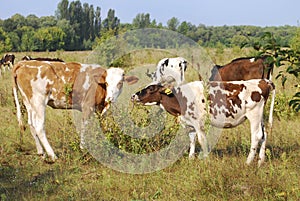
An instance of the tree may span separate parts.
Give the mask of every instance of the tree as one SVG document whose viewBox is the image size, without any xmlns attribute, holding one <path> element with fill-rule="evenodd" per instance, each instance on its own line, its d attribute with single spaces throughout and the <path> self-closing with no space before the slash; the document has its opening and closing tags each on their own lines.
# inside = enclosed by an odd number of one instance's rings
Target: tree
<svg viewBox="0 0 300 201">
<path fill-rule="evenodd" d="M 251 44 L 253 48 L 257 50 L 259 56 L 264 55 L 269 55 L 267 62 L 279 68 L 284 68 L 282 67 L 287 66 L 287 68 L 279 71 L 278 76 L 277 74 L 276 79 L 281 78 L 282 85 L 284 86 L 287 80 L 287 73 L 299 78 L 300 73 L 300 52 L 288 47 L 284 47 L 280 45 L 279 41 L 275 38 L 273 34 L 269 32 L 265 32 L 261 37 L 259 41 Z M 297 92 L 294 96 L 292 100 L 290 100 L 289 105 L 292 106 L 295 111 L 300 111 L 300 92 Z"/>
<path fill-rule="evenodd" d="M 95 13 L 95 36 L 98 37 L 100 36 L 101 26 L 101 8 L 99 7 L 97 7 Z"/>
<path fill-rule="evenodd" d="M 114 30 L 114 34 L 116 34 L 118 30 L 120 23 L 120 19 L 115 16 L 115 10 L 111 9 L 109 9 L 107 16 L 106 20 L 105 18 L 104 20 L 102 24 L 103 24 L 103 29 L 105 29 L 105 31 L 112 30 Z"/>
<path fill-rule="evenodd" d="M 35 40 L 36 50 L 41 51 L 49 50 L 50 51 L 62 49 L 64 46 L 64 40 L 66 36 L 62 29 L 61 29 L 57 27 L 46 27 L 44 28 L 40 28 L 37 32 L 36 31 L 34 36 Z"/>
<path fill-rule="evenodd" d="M 33 27 L 25 26 L 21 28 L 22 35 L 21 38 L 21 43 L 19 47 L 19 50 L 22 51 L 31 51 L 35 49 L 36 49 L 34 42 L 35 33 L 35 29 Z"/>
<path fill-rule="evenodd" d="M 30 14 L 32 15 L 28 15 L 25 20 L 26 20 L 26 26 L 31 27 L 35 29 L 41 28 L 40 27 L 41 25 L 40 20 L 36 15 Z"/>
<path fill-rule="evenodd" d="M 68 50 L 68 51 L 72 50 L 76 50 L 77 48 L 75 42 L 79 40 L 78 37 L 79 37 L 76 33 L 73 27 L 68 20 L 64 19 L 58 21 L 57 26 L 58 27 L 63 30 L 63 31 L 67 37 L 64 38 L 64 44 L 65 44 L 63 48 L 64 50 Z"/>
<path fill-rule="evenodd" d="M 298 27 L 296 31 L 295 35 L 290 41 L 290 46 L 295 50 L 300 52 L 300 28 Z"/>
<path fill-rule="evenodd" d="M 8 34 L 0 27 L 0 52 L 4 52 L 11 51 L 12 47 L 12 46 L 9 36 L 8 38 Z"/>
<path fill-rule="evenodd" d="M 10 33 L 8 32 L 12 32 L 18 28 L 22 27 L 26 25 L 26 20 L 24 16 L 23 18 L 23 16 L 19 14 L 16 14 L 12 16 L 12 17 L 5 20 L 4 20 L 3 24 L 3 28 L 5 32 Z"/>
<path fill-rule="evenodd" d="M 40 27 L 53 27 L 57 25 L 57 21 L 55 17 L 53 16 L 42 16 L 40 19 Z"/>
<path fill-rule="evenodd" d="M 58 4 L 57 9 L 55 13 L 57 19 L 60 20 L 65 19 L 69 19 L 69 8 L 68 10 L 69 5 L 69 1 L 67 0 L 63 0 Z"/>
<path fill-rule="evenodd" d="M 73 38 L 72 44 L 73 50 L 79 50 L 83 49 L 83 39 L 84 41 L 83 32 L 83 25 L 82 27 L 83 15 L 82 6 L 79 0 L 78 0 L 70 3 L 69 8 L 69 18 L 70 24 L 74 30 L 76 34 L 76 37 Z"/>
<path fill-rule="evenodd" d="M 179 18 L 173 17 L 167 21 L 167 25 L 168 29 L 173 30 L 171 31 L 176 31 L 178 27 L 178 26 L 180 23 L 178 19 Z"/>
<path fill-rule="evenodd" d="M 150 14 L 149 13 L 143 14 L 145 13 L 139 13 L 141 14 L 137 14 L 137 16 L 133 19 L 132 24 L 133 27 L 137 29 L 146 28 L 151 26 Z"/>
<path fill-rule="evenodd" d="M 21 44 L 21 40 L 16 32 L 10 32 L 9 35 L 10 40 L 12 45 L 12 47 L 11 51 L 14 52 L 21 51 L 20 44 Z"/>
<path fill-rule="evenodd" d="M 182 34 L 185 35 L 187 34 L 189 30 L 189 26 L 187 22 L 185 21 L 183 22 L 178 26 L 177 31 Z"/>
<path fill-rule="evenodd" d="M 90 7 L 88 15 L 89 17 L 88 16 L 89 22 L 88 26 L 89 28 L 89 39 L 93 41 L 95 38 L 95 11 L 93 5 L 90 5 Z"/>
</svg>

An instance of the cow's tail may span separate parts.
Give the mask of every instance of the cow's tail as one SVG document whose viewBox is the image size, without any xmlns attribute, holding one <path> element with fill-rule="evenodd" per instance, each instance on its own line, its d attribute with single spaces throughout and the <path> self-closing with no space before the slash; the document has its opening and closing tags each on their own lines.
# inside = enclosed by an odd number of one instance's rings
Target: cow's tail
<svg viewBox="0 0 300 201">
<path fill-rule="evenodd" d="M 17 112 L 17 117 L 20 130 L 20 135 L 21 133 L 20 139 L 20 143 L 22 143 L 23 139 L 23 133 L 25 129 L 22 119 L 22 116 L 20 103 L 18 97 L 18 91 L 17 76 L 16 72 L 17 68 L 13 68 L 12 76 L 13 82 L 13 92 L 14 100 Z"/>
<path fill-rule="evenodd" d="M 269 119 L 268 121 L 269 125 L 269 129 L 270 131 L 269 130 L 270 135 L 272 131 L 273 117 L 273 113 L 275 101 L 275 97 L 276 93 L 275 86 L 273 82 L 269 80 L 268 83 L 269 86 L 271 91 L 272 91 L 271 104 L 270 103 Z"/>
</svg>

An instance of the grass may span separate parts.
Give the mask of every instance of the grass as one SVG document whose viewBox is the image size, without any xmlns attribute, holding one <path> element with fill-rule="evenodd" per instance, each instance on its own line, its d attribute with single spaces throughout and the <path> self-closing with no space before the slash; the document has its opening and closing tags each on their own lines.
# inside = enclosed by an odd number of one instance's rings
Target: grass
<svg viewBox="0 0 300 201">
<path fill-rule="evenodd" d="M 23 144 L 20 144 L 18 127 L 11 90 L 10 76 L 7 72 L 0 82 L 0 122 L 0 177 L 0 200 L 300 200 L 300 143 L 299 114 L 294 113 L 287 107 L 287 100 L 294 91 L 293 84 L 298 81 L 292 78 L 284 90 L 276 80 L 278 94 L 276 101 L 273 133 L 269 137 L 267 143 L 267 159 L 261 168 L 256 168 L 256 162 L 249 166 L 245 165 L 246 158 L 250 148 L 250 132 L 248 122 L 236 128 L 224 130 L 218 143 L 207 160 L 189 160 L 187 156 L 187 150 L 183 156 L 173 164 L 162 170 L 145 174 L 129 174 L 116 171 L 103 165 L 86 152 L 79 149 L 79 137 L 73 124 L 70 119 L 71 111 L 54 110 L 47 107 L 46 128 L 47 136 L 55 152 L 59 157 L 58 161 L 51 165 L 37 156 L 34 142 L 28 128 L 23 137 Z M 78 61 L 83 62 L 89 52 L 45 52 L 43 53 L 31 53 L 31 56 L 52 57 L 59 57 L 68 61 Z M 16 58 L 21 58 L 26 53 L 18 53 Z M 226 50 L 224 54 L 230 54 L 230 50 Z M 228 62 L 232 59 L 228 56 Z"/>
</svg>

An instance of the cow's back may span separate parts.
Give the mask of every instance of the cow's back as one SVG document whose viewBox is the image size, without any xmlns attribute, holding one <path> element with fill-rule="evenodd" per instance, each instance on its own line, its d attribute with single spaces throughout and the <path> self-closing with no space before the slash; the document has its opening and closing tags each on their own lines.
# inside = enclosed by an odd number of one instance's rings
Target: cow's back
<svg viewBox="0 0 300 201">
<path fill-rule="evenodd" d="M 264 79 L 251 79 L 253 80 L 241 81 L 219 82 L 210 82 L 210 112 L 213 126 L 222 127 L 222 124 L 218 124 L 224 122 L 224 127 L 233 127 L 240 124 L 241 122 L 245 120 L 244 115 L 248 111 L 255 109 L 259 110 L 263 110 L 264 105 L 270 93 L 274 89 L 274 85 L 271 81 Z"/>
<path fill-rule="evenodd" d="M 15 82 L 21 90 L 22 91 L 22 95 L 27 97 L 27 99 L 30 99 L 33 95 L 35 93 L 47 94 L 49 92 L 49 88 L 50 88 L 53 81 L 57 79 L 57 77 L 53 69 L 49 64 L 32 61 L 28 62 L 20 61 L 14 67 L 12 72 Z"/>
<path fill-rule="evenodd" d="M 239 58 L 223 66 L 214 66 L 212 70 L 212 74 L 210 78 L 210 81 L 230 81 L 240 80 L 261 79 L 269 79 L 270 70 L 268 66 L 264 63 L 264 59 L 262 58 L 255 60 L 255 58 Z"/>
<path fill-rule="evenodd" d="M 24 92 L 23 96 L 25 96 L 29 99 L 35 94 L 49 95 L 49 106 L 56 108 L 64 108 L 65 106 L 66 91 L 68 87 L 72 88 L 77 76 L 80 71 L 80 64 L 71 62 L 71 63 L 43 61 L 29 60 L 31 61 L 21 61 L 16 64 L 13 69 L 13 76 L 16 83 L 20 89 Z M 69 97 L 69 102 L 71 105 L 71 100 Z"/>
</svg>

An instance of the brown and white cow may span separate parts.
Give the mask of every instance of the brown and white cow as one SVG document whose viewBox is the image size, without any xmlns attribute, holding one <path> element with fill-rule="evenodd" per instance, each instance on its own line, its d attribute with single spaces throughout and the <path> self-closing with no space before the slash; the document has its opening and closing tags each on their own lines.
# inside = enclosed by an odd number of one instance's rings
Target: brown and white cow
<svg viewBox="0 0 300 201">
<path fill-rule="evenodd" d="M 185 72 L 187 68 L 187 60 L 181 57 L 176 57 L 174 58 L 165 58 L 160 60 L 157 65 L 156 70 L 155 72 L 146 74 L 152 79 L 152 83 L 161 83 L 162 85 L 177 86 L 178 86 L 184 83 L 185 79 Z"/>
<path fill-rule="evenodd" d="M 211 75 L 209 79 L 211 81 L 236 81 L 240 80 L 261 79 L 267 79 L 271 80 L 273 69 L 273 65 L 270 65 L 267 60 L 268 60 L 268 56 L 257 57 L 259 58 L 251 57 L 246 57 L 238 58 L 233 60 L 229 63 L 223 66 L 217 65 L 214 66 L 211 71 Z"/>
<path fill-rule="evenodd" d="M 91 65 L 72 62 L 68 63 L 60 62 L 40 61 L 32 60 L 30 61 L 19 61 L 14 67 L 12 72 L 14 84 L 13 90 L 17 111 L 17 115 L 20 127 L 23 127 L 21 116 L 20 106 L 17 94 L 19 89 L 28 114 L 28 123 L 36 144 L 38 154 L 44 155 L 44 149 L 48 155 L 53 161 L 57 158 L 46 137 L 45 128 L 45 111 L 47 104 L 53 108 L 64 109 L 75 109 L 83 112 L 83 125 L 94 111 L 98 111 L 104 113 L 108 108 L 111 103 L 116 101 L 122 90 L 124 80 L 130 84 L 136 83 L 138 79 L 134 76 L 124 76 L 124 70 L 119 68 L 112 68 L 106 69 L 102 68 L 98 65 Z M 82 131 L 80 146 L 84 147 L 84 137 Z"/>
<path fill-rule="evenodd" d="M 192 82 L 182 85 L 171 90 L 159 84 L 151 85 L 132 95 L 132 101 L 138 102 L 147 105 L 159 105 L 169 113 L 180 118 L 185 123 L 195 129 L 200 144 L 203 150 L 204 157 L 208 155 L 209 148 L 206 141 L 206 137 L 204 129 L 205 120 L 209 113 L 211 125 L 220 128 L 231 128 L 239 125 L 249 118 L 251 129 L 251 148 L 247 160 L 247 164 L 250 164 L 254 158 L 258 145 L 261 141 L 261 146 L 259 154 L 259 166 L 264 161 L 265 155 L 265 148 L 267 135 L 263 126 L 263 111 L 265 103 L 271 90 L 276 89 L 271 81 L 263 79 L 253 79 L 255 80 L 224 82 L 209 82 L 209 90 L 208 101 L 205 94 L 206 92 L 203 82 L 199 81 Z M 189 156 L 193 158 L 195 151 L 195 135 L 190 135 L 190 151 Z"/>
<path fill-rule="evenodd" d="M 212 68 L 211 72 L 210 81 L 235 81 L 255 79 L 267 79 L 272 80 L 273 65 L 268 62 L 269 56 L 265 55 L 260 57 L 254 58 L 256 57 L 246 57 L 238 58 L 233 60 L 229 63 L 223 66 L 216 65 Z M 275 90 L 273 90 L 269 114 L 269 123 L 270 131 L 272 130 L 273 116 L 273 112 L 275 100 Z"/>
</svg>

